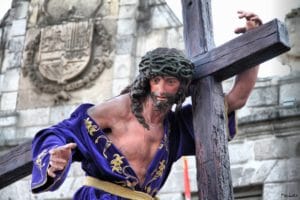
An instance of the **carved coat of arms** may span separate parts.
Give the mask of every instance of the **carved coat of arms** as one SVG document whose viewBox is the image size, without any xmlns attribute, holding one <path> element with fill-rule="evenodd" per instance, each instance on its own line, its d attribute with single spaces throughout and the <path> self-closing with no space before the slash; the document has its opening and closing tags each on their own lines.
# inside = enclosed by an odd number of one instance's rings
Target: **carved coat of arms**
<svg viewBox="0 0 300 200">
<path fill-rule="evenodd" d="M 59 25 L 45 26 L 30 33 L 33 37 L 27 41 L 25 49 L 23 69 L 24 74 L 29 76 L 31 81 L 41 92 L 52 93 L 56 94 L 58 98 L 61 98 L 68 101 L 67 92 L 78 89 L 89 84 L 100 75 L 105 68 L 109 68 L 112 64 L 110 57 L 112 51 L 111 46 L 111 37 L 107 32 L 103 24 L 90 20 L 74 22 L 68 22 Z M 97 52 L 94 51 L 97 47 Z"/>
<path fill-rule="evenodd" d="M 93 23 L 87 21 L 83 22 L 73 22 L 63 25 L 58 25 L 50 27 L 46 27 L 41 30 L 39 54 L 39 64 L 38 68 L 40 73 L 46 78 L 52 81 L 62 84 L 66 83 L 69 80 L 79 75 L 87 66 L 90 61 L 92 44 L 93 32 Z"/>
</svg>

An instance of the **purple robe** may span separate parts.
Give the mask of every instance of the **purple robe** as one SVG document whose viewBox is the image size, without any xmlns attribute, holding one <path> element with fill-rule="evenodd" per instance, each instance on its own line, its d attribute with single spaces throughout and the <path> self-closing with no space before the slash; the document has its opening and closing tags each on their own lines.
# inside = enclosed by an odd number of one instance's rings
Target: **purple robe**
<svg viewBox="0 0 300 200">
<path fill-rule="evenodd" d="M 141 191 L 149 194 L 155 196 L 166 180 L 171 169 L 172 164 L 183 155 L 195 155 L 195 147 L 192 122 L 192 109 L 191 105 L 184 106 L 177 114 L 170 112 L 167 116 L 164 122 L 164 136 L 156 153 L 147 170 L 144 183 L 139 182 L 137 176 L 131 167 L 123 154 L 119 151 L 96 123 L 87 113 L 88 108 L 92 107 L 92 104 L 82 104 L 71 114 L 70 118 L 63 121 L 56 125 L 42 130 L 37 133 L 33 141 L 33 162 L 32 181 L 31 186 L 34 193 L 56 190 L 64 181 L 70 168 L 71 163 L 79 160 L 82 164 L 82 169 L 85 171 L 86 175 L 127 187 L 137 191 Z M 71 142 L 75 142 L 78 146 L 72 152 L 72 158 L 65 169 L 60 172 L 56 172 L 57 176 L 54 179 L 47 177 L 47 169 L 49 165 L 49 150 L 55 147 L 64 145 Z M 74 199 L 80 200 L 84 199 L 97 200 L 120 200 L 125 199 L 88 186 L 81 186 L 74 196 Z M 234 126 L 234 116 L 229 116 L 229 123 Z"/>
</svg>

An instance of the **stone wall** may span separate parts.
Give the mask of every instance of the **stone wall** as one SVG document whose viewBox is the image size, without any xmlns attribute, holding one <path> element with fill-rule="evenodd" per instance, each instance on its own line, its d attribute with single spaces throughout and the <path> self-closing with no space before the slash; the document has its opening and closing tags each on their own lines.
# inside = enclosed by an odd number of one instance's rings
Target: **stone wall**
<svg viewBox="0 0 300 200">
<path fill-rule="evenodd" d="M 293 195 L 299 197 L 300 179 L 299 173 L 300 167 L 300 156 L 299 152 L 300 142 L 300 95 L 300 74 L 295 74 L 292 76 L 257 81 L 256 88 L 248 102 L 248 112 L 251 113 L 240 118 L 239 135 L 229 146 L 233 179 L 235 187 L 243 187 L 249 185 L 263 185 L 263 199 L 289 199 L 285 196 Z"/>
<path fill-rule="evenodd" d="M 0 140 L 1 154 L 5 153 L 12 147 L 32 138 L 38 130 L 58 122 L 67 117 L 78 104 L 85 102 L 98 103 L 119 94 L 122 89 L 131 82 L 136 73 L 136 66 L 140 58 L 146 51 L 161 46 L 168 46 L 178 48 L 183 48 L 182 31 L 182 25 L 174 15 L 164 1 L 156 0 L 143 1 L 133 0 L 93 0 L 88 2 L 81 0 L 54 0 L 44 1 L 34 0 L 28 1 L 14 0 L 11 10 L 3 20 L 1 25 L 0 70 Z M 66 181 L 58 191 L 33 195 L 30 191 L 30 176 L 10 185 L 0 191 L 0 199 L 71 199 L 76 190 L 81 186 L 83 173 L 79 163 L 74 163 Z M 79 30 L 83 30 L 88 33 L 94 27 L 92 38 L 93 43 L 86 43 L 90 52 L 84 52 L 79 44 L 65 39 L 73 37 L 69 32 L 75 35 L 74 41 L 82 41 Z M 80 51 L 81 59 L 76 59 L 76 53 L 68 51 L 66 43 L 72 45 Z M 69 69 L 70 60 L 79 67 Z M 85 67 L 80 64 L 81 60 L 87 60 Z"/>
<path fill-rule="evenodd" d="M 18 143 L 18 139 L 16 140 L 14 139 L 18 138 L 18 131 L 16 127 L 20 117 L 18 112 L 16 111 L 17 105 L 17 100 L 21 67 L 21 61 L 26 31 L 26 20 L 29 3 L 28 1 L 13 1 L 11 10 L 4 17 L 1 22 L 0 31 L 1 35 L 0 40 L 0 64 L 0 112 L 0 143 L 2 148 L 6 146 L 14 145 Z M 20 130 L 20 134 L 24 136 L 29 133 L 24 128 L 24 130 Z M 38 122 L 37 126 L 41 125 Z"/>
<path fill-rule="evenodd" d="M 112 65 L 108 67 L 82 87 L 67 91 L 67 84 L 75 80 L 85 80 L 82 73 L 66 81 L 56 80 L 56 84 L 50 85 L 60 88 L 60 92 L 48 93 L 40 86 L 51 81 L 47 80 L 41 84 L 32 83 L 28 62 L 35 66 L 40 54 L 37 47 L 32 53 L 29 47 L 36 47 L 35 40 L 37 34 L 48 25 L 53 25 L 62 30 L 63 22 L 71 24 L 91 17 L 81 10 L 89 11 L 100 2 L 96 0 L 90 1 L 86 8 L 77 9 L 81 0 L 72 1 L 73 5 L 70 1 L 49 0 L 48 12 L 41 12 L 42 1 L 34 0 L 14 0 L 10 11 L 2 21 L 0 27 L 0 140 L 1 154 L 11 147 L 33 137 L 38 130 L 55 123 L 69 116 L 70 112 L 79 104 L 83 102 L 98 103 L 118 94 L 135 76 L 137 70 L 136 66 L 140 58 L 146 51 L 161 46 L 173 47 L 183 49 L 182 25 L 163 1 L 159 0 L 107 0 L 103 2 L 97 12 L 92 12 L 94 19 L 101 18 L 101 22 L 109 34 L 111 48 L 106 55 Z M 292 51 L 281 57 L 283 63 L 291 67 L 291 75 L 283 77 L 280 76 L 258 80 L 255 88 L 245 108 L 239 111 L 239 134 L 229 145 L 233 182 L 234 187 L 242 187 L 252 185 L 263 185 L 263 199 L 297 199 L 291 195 L 300 196 L 299 190 L 300 142 L 299 107 L 300 103 L 299 68 L 298 40 L 299 36 L 298 26 L 299 20 L 298 9 L 289 14 L 289 31 L 292 35 Z M 0 190 L 0 199 L 6 200 L 23 199 L 71 199 L 74 193 L 82 184 L 82 173 L 79 163 L 74 163 L 72 167 L 68 178 L 58 191 L 33 195 L 30 191 L 30 176 Z M 183 161 L 179 160 L 174 166 L 171 175 L 159 195 L 161 200 L 182 200 L 184 191 L 183 174 Z M 196 175 L 196 169 L 194 157 L 188 157 L 192 192 L 197 192 Z M 96 45 L 90 49 L 101 57 L 103 48 Z M 92 64 L 99 63 L 96 58 L 91 56 Z M 225 89 L 231 84 L 230 80 L 224 83 Z M 62 4 L 61 8 L 56 6 L 57 1 Z M 100 34 L 92 36 L 101 40 Z"/>
</svg>

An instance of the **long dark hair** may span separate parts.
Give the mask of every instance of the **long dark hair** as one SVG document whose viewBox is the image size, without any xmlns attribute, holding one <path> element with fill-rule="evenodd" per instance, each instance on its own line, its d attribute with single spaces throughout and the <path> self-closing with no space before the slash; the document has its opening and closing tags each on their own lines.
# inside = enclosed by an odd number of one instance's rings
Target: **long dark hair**
<svg viewBox="0 0 300 200">
<path fill-rule="evenodd" d="M 147 129 L 149 129 L 149 125 L 146 123 L 145 119 L 142 114 L 143 110 L 143 103 L 150 93 L 150 79 L 156 76 L 161 76 L 166 75 L 173 76 L 179 79 L 180 83 L 180 86 L 175 98 L 176 106 L 176 112 L 180 109 L 184 101 L 188 91 L 188 86 L 191 80 L 193 74 L 194 68 L 193 64 L 189 60 L 185 58 L 184 54 L 180 51 L 176 49 L 172 48 L 158 48 L 148 52 L 143 56 L 139 65 L 139 75 L 135 79 L 131 85 L 126 87 L 120 94 L 130 93 L 131 103 L 131 109 L 133 113 L 139 122 Z"/>
</svg>

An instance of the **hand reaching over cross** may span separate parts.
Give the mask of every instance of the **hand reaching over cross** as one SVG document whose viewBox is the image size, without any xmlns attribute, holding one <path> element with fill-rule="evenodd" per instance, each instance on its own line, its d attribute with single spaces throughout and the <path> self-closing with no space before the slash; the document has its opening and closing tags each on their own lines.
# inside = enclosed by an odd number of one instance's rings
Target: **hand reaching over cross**
<svg viewBox="0 0 300 200">
<path fill-rule="evenodd" d="M 257 77 L 259 68 L 258 64 L 257 66 L 253 67 L 242 72 L 237 75 L 235 81 L 234 85 L 231 90 L 225 97 L 228 107 L 228 111 L 229 113 L 237 109 L 241 108 L 245 105 L 248 98 L 255 84 Z M 262 25 L 262 20 L 255 14 L 251 12 L 239 11 L 238 12 L 239 16 L 238 16 L 240 19 L 245 18 L 246 20 L 246 24 L 244 27 L 240 27 L 235 30 L 235 33 L 244 33 L 249 30 L 257 27 L 261 25 Z"/>
<path fill-rule="evenodd" d="M 55 178 L 56 176 L 55 172 L 63 170 L 66 166 L 71 156 L 72 150 L 73 149 L 75 149 L 77 145 L 76 143 L 69 143 L 63 146 L 60 146 L 49 151 L 50 157 L 50 163 L 47 173 L 50 177 Z"/>
<path fill-rule="evenodd" d="M 238 16 L 240 19 L 244 18 L 246 19 L 246 23 L 245 27 L 238 27 L 234 32 L 238 34 L 239 33 L 244 33 L 249 30 L 259 26 L 262 25 L 262 21 L 255 13 L 242 11 L 238 11 Z"/>
</svg>

